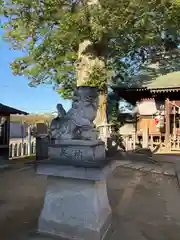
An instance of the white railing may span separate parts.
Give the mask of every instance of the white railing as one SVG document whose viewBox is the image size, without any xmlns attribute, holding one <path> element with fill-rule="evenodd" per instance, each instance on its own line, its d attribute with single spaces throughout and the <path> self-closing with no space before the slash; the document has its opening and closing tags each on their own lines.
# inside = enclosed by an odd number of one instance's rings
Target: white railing
<svg viewBox="0 0 180 240">
<path fill-rule="evenodd" d="M 31 139 L 31 142 L 28 141 L 28 139 L 12 139 L 10 140 L 9 149 L 9 158 L 11 159 L 18 158 L 22 158 L 28 156 L 35 155 L 36 149 L 36 141 L 35 139 Z"/>
<path fill-rule="evenodd" d="M 123 145 L 125 150 L 127 151 L 135 149 L 136 143 L 136 135 L 135 130 L 133 131 L 128 134 L 121 134 L 119 133 L 122 139 L 122 145 Z M 103 124 L 96 126 L 99 132 L 99 138 L 104 141 L 105 141 L 105 143 L 107 138 L 111 138 L 113 134 L 112 130 L 112 126 L 114 126 L 111 124 Z M 113 145 L 113 142 L 112 143 Z"/>
</svg>

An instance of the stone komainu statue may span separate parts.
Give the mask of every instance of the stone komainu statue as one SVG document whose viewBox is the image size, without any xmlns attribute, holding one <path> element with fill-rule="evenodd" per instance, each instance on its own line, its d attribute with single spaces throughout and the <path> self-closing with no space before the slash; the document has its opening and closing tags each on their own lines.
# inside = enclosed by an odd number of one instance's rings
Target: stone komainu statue
<svg viewBox="0 0 180 240">
<path fill-rule="evenodd" d="M 62 104 L 57 104 L 57 108 L 56 106 L 58 112 L 58 116 L 52 120 L 50 128 L 50 133 L 51 137 L 54 137 L 52 138 L 56 137 L 57 132 L 57 128 L 58 130 L 60 127 L 61 120 L 64 116 L 65 118 L 66 112 L 64 108 L 63 108 Z"/>
<path fill-rule="evenodd" d="M 66 112 L 61 104 L 57 104 L 58 113 L 58 117 L 52 120 L 50 134 L 51 138 L 55 139 L 57 141 L 78 139 L 81 140 L 94 140 L 98 139 L 98 135 L 93 123 L 96 116 L 98 105 L 98 92 L 97 88 L 93 87 L 85 86 L 80 86 L 82 87 L 77 87 L 74 93 L 72 101 L 72 107 L 66 114 Z"/>
</svg>

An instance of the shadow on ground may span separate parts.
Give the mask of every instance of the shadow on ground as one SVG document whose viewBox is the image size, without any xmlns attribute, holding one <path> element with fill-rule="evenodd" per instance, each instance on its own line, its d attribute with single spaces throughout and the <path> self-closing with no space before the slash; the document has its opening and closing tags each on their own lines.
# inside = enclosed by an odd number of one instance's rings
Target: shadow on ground
<svg viewBox="0 0 180 240">
<path fill-rule="evenodd" d="M 180 240 L 180 210 L 179 206 L 180 194 L 175 178 L 159 175 L 141 172 L 118 167 L 108 179 L 108 195 L 113 211 L 113 230 L 114 230 L 108 240 L 166 240 Z M 25 240 L 28 232 L 36 228 L 38 218 L 43 202 L 44 191 L 46 186 L 46 177 L 35 175 L 33 169 L 28 169 L 30 170 L 20 172 L 18 171 L 6 172 L 0 175 L 0 235 L 2 240 Z"/>
</svg>

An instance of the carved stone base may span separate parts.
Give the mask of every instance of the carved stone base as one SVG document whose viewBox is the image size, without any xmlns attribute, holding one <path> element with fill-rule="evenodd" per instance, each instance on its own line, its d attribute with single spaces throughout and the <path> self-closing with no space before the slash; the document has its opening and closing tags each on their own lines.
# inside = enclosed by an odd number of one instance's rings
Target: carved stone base
<svg viewBox="0 0 180 240">
<path fill-rule="evenodd" d="M 48 156 L 49 160 L 56 164 L 67 165 L 85 167 L 100 167 L 106 164 L 107 160 L 106 159 L 104 142 L 100 141 L 92 141 L 72 140 L 62 141 L 62 143 L 49 145 L 48 150 Z"/>
<path fill-rule="evenodd" d="M 48 240 L 54 237 L 58 239 L 63 239 L 92 240 L 103 240 L 111 225 L 111 208 L 108 201 L 106 181 L 107 177 L 112 171 L 112 167 L 109 165 L 102 169 L 91 169 L 79 168 L 68 166 L 44 165 L 39 165 L 37 171 L 38 174 L 48 175 L 48 183 L 45 195 L 44 205 L 40 215 L 38 227 L 38 236 L 30 239 L 45 239 L 49 236 Z"/>
</svg>

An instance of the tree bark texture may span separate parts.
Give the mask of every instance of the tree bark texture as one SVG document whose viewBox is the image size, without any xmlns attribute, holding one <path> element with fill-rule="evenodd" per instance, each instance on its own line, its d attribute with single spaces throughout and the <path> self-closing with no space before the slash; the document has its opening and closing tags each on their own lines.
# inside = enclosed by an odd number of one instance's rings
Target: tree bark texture
<svg viewBox="0 0 180 240">
<path fill-rule="evenodd" d="M 103 69 L 105 65 L 104 61 L 98 55 L 93 47 L 93 43 L 88 40 L 86 40 L 79 45 L 78 62 L 76 66 L 77 82 L 77 86 L 89 85 L 88 84 L 88 82 L 90 78 L 90 76 L 95 66 L 101 69 L 102 68 Z M 100 92 L 99 99 L 99 107 L 97 112 L 97 116 L 95 120 L 95 124 L 98 125 L 105 123 L 107 123 L 107 91 L 105 88 L 104 92 Z"/>
</svg>

